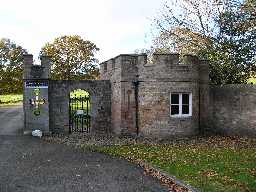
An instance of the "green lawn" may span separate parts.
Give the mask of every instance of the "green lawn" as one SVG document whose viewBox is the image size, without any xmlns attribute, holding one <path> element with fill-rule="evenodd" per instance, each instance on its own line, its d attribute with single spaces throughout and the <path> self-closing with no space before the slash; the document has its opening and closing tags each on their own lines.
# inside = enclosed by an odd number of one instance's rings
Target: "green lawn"
<svg viewBox="0 0 256 192">
<path fill-rule="evenodd" d="M 73 102 L 71 103 L 72 109 L 74 112 L 78 109 L 82 109 L 83 107 L 85 114 L 87 110 L 87 106 L 88 108 L 88 111 L 90 111 L 90 99 L 88 99 L 88 103 L 86 99 L 78 99 L 81 97 L 85 97 L 89 98 L 89 93 L 87 91 L 79 89 L 75 90 L 70 93 L 70 97 L 73 98 Z M 83 100 L 83 105 L 81 101 Z M 79 98 L 77 99 L 74 98 Z M 88 106 L 86 105 L 88 104 Z"/>
<path fill-rule="evenodd" d="M 23 95 L 21 94 L 9 94 L 7 95 L 0 95 L 0 105 L 16 104 L 17 103 L 22 102 L 23 98 Z"/>
<path fill-rule="evenodd" d="M 123 145 L 101 146 L 96 147 L 96 150 L 116 156 L 121 156 L 130 160 L 135 161 L 142 160 L 150 163 L 166 171 L 189 184 L 203 191 L 214 191 L 218 192 L 223 191 L 227 192 L 246 191 L 256 191 L 256 139 L 238 138 L 233 138 L 219 137 L 221 138 L 195 139 L 189 140 L 185 142 L 181 142 L 169 144 L 143 144 Z"/>
<path fill-rule="evenodd" d="M 256 78 L 250 78 L 248 81 L 248 83 L 251 83 L 256 84 Z"/>
</svg>

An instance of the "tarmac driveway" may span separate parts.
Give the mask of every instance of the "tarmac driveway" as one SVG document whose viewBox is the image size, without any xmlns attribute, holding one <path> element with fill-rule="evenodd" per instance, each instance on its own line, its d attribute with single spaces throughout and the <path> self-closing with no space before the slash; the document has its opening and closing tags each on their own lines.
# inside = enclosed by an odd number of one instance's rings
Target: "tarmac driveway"
<svg viewBox="0 0 256 192">
<path fill-rule="evenodd" d="M 0 107 L 0 135 L 22 135 L 23 127 L 23 108 L 22 104 L 20 105 L 8 106 Z"/>
<path fill-rule="evenodd" d="M 149 176 L 144 175 L 143 170 L 135 165 L 124 160 L 99 153 L 84 151 L 59 144 L 51 144 L 37 138 L 33 138 L 30 136 L 0 136 L 0 191 L 3 192 L 74 192 L 88 191 L 99 192 L 154 192 L 168 191 L 164 187 L 160 185 L 159 181 Z"/>
</svg>

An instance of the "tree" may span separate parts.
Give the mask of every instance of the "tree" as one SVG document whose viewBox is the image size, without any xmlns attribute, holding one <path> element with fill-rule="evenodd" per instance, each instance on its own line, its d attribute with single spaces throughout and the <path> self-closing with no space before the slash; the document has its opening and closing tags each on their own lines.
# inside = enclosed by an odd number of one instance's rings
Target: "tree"
<svg viewBox="0 0 256 192">
<path fill-rule="evenodd" d="M 193 54 L 197 55 L 201 58 L 210 60 L 210 79 L 213 84 L 242 83 L 246 83 L 247 80 L 252 71 L 255 70 L 256 39 L 255 37 L 256 33 L 255 8 L 256 7 L 255 0 L 248 0 L 244 2 L 233 0 L 205 0 L 201 1 L 193 0 L 175 1 L 170 7 L 167 3 L 166 5 L 161 18 L 156 20 L 157 26 L 161 34 L 154 40 L 154 51 L 161 52 L 167 52 L 174 51 L 183 54 Z"/>
<path fill-rule="evenodd" d="M 80 36 L 76 35 L 70 36 L 62 36 L 57 38 L 51 43 L 46 43 L 43 47 L 40 54 L 50 56 L 52 60 L 51 73 L 53 79 L 63 80 L 86 79 L 94 79 L 98 78 L 99 74 L 99 70 L 98 68 L 97 61 L 94 56 L 95 52 L 99 50 L 96 45 L 88 40 L 83 40 Z"/>
<path fill-rule="evenodd" d="M 253 14 L 252 8 L 256 9 L 256 1 L 254 1 L 254 6 L 250 5 L 250 1 L 245 1 L 244 3 L 236 2 L 231 3 L 232 6 L 228 6 L 228 8 L 219 15 L 217 22 L 219 26 L 220 31 L 215 41 L 215 46 L 212 52 L 208 52 L 208 57 L 214 56 L 218 58 L 219 55 L 227 54 L 220 61 L 221 67 L 226 66 L 228 67 L 222 69 L 225 73 L 224 83 L 247 83 L 247 81 L 250 76 L 252 71 L 256 71 L 255 70 L 256 44 L 256 18 L 255 11 Z M 221 81 L 218 82 L 222 83 Z"/>
<path fill-rule="evenodd" d="M 21 47 L 22 46 L 17 45 L 9 39 L 2 38 L 0 41 L 0 94 L 13 93 L 21 93 L 22 91 L 22 78 L 23 70 L 22 66 L 23 62 L 23 54 L 27 54 L 27 51 Z"/>
</svg>

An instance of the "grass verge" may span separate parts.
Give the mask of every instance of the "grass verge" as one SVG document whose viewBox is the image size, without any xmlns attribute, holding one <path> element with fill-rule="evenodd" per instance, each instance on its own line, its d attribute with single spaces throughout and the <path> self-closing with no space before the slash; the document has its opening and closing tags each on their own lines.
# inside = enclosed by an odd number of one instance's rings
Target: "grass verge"
<svg viewBox="0 0 256 192">
<path fill-rule="evenodd" d="M 182 142 L 169 144 L 139 144 L 125 145 L 99 146 L 95 147 L 95 150 L 116 156 L 120 156 L 135 162 L 140 161 L 150 162 L 149 163 L 161 169 L 191 185 L 203 191 L 224 191 L 228 192 L 245 191 L 256 191 L 256 150 L 255 146 L 256 142 L 255 138 L 250 141 L 246 138 L 240 138 L 214 137 L 216 138 L 200 139 L 193 140 L 183 143 Z"/>
<path fill-rule="evenodd" d="M 0 106 L 9 105 L 17 104 L 22 102 L 23 98 L 23 95 L 21 94 L 9 94 L 7 95 L 0 95 Z"/>
</svg>

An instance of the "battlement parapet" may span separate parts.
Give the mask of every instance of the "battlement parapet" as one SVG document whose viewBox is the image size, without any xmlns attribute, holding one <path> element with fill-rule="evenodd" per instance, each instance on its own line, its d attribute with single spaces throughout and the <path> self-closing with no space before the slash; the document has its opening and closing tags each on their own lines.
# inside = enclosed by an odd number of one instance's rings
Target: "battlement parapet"
<svg viewBox="0 0 256 192">
<path fill-rule="evenodd" d="M 23 79 L 37 79 L 39 78 L 44 79 L 48 79 L 49 77 L 50 71 L 50 67 L 51 61 L 50 57 L 46 56 L 42 56 L 40 57 L 41 63 L 41 65 L 35 65 L 33 61 L 33 55 L 27 54 L 29 55 L 23 55 L 24 66 L 23 75 Z"/>
<path fill-rule="evenodd" d="M 137 75 L 137 55 L 135 54 L 122 54 L 101 63 L 100 66 L 100 71 L 101 79 L 115 81 L 124 81 L 133 79 L 134 75 Z"/>
<path fill-rule="evenodd" d="M 200 61 L 196 56 L 189 55 L 186 55 L 182 57 L 179 56 L 179 54 L 154 54 L 151 63 L 147 62 L 148 60 L 146 55 L 141 56 L 140 55 L 138 59 L 139 69 L 139 76 L 141 80 L 152 79 L 158 80 L 163 79 L 165 79 L 165 81 L 196 81 L 199 79 L 199 75 Z"/>
<path fill-rule="evenodd" d="M 145 54 L 133 54 L 127 55 L 122 54 L 101 64 L 101 79 L 112 79 L 126 81 L 130 81 L 135 78 L 139 77 L 140 80 L 158 80 L 165 79 L 165 81 L 209 81 L 208 72 L 209 74 L 208 62 L 198 59 L 198 57 L 191 55 L 185 55 L 181 58 L 179 54 L 154 54 L 150 62 L 148 62 L 148 56 Z"/>
</svg>

